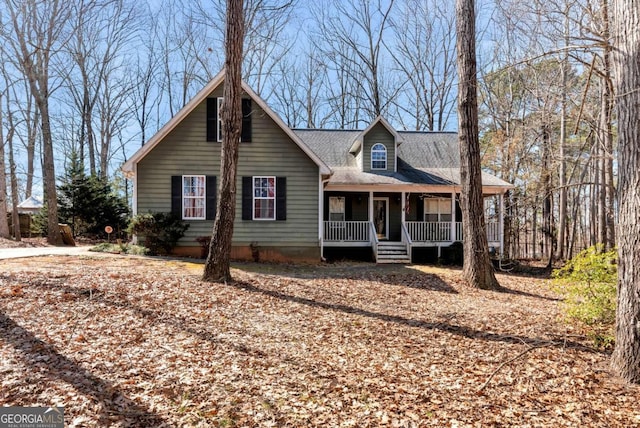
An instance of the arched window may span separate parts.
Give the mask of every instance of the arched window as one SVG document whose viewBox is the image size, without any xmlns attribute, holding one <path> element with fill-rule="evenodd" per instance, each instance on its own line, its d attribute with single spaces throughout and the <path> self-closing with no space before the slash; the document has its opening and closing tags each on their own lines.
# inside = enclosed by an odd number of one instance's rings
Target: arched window
<svg viewBox="0 0 640 428">
<path fill-rule="evenodd" d="M 380 143 L 377 143 L 372 146 L 371 151 L 371 169 L 387 169 L 387 151 L 386 146 Z"/>
</svg>

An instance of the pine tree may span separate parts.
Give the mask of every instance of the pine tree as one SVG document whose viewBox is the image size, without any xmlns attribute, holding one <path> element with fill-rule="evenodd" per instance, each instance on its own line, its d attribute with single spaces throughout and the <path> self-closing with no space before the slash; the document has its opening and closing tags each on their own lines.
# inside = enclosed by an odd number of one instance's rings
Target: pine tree
<svg viewBox="0 0 640 428">
<path fill-rule="evenodd" d="M 128 220 L 129 210 L 124 198 L 114 193 L 108 180 L 94 175 L 87 175 L 83 164 L 76 152 L 72 152 L 68 166 L 61 180 L 62 184 L 58 188 L 58 196 L 59 216 L 61 221 L 70 224 L 74 235 L 87 233 L 101 235 L 105 226 L 110 225 L 116 230 L 124 230 Z"/>
</svg>

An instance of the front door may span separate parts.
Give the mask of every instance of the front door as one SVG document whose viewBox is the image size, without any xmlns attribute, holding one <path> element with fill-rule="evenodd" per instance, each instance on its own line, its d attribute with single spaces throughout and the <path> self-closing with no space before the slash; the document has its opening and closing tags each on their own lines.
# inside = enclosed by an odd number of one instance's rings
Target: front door
<svg viewBox="0 0 640 428">
<path fill-rule="evenodd" d="M 373 209 L 374 217 L 373 219 L 378 239 L 388 239 L 388 220 L 389 216 L 388 210 L 389 202 L 388 198 L 373 198 Z"/>
</svg>

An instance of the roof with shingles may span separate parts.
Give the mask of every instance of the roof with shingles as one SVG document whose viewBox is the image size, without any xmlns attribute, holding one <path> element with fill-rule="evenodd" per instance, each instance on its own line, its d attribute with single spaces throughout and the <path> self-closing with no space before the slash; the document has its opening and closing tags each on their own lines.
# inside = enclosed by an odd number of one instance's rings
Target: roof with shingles
<svg viewBox="0 0 640 428">
<path fill-rule="evenodd" d="M 333 170 L 329 183 L 337 185 L 408 185 L 412 184 L 429 185 L 460 185 L 458 141 L 457 132 L 423 132 L 401 131 L 397 133 L 402 140 L 398 147 L 398 172 L 363 172 L 357 165 L 355 156 L 348 151 L 362 131 L 356 130 L 326 130 L 294 129 L 294 131 L 307 146 Z M 513 187 L 509 183 L 483 171 L 482 176 L 483 186 Z"/>
</svg>

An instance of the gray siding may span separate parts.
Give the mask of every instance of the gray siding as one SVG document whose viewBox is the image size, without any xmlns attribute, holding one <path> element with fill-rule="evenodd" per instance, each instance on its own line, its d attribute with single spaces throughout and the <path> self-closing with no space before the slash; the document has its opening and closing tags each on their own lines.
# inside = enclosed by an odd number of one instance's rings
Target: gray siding
<svg viewBox="0 0 640 428">
<path fill-rule="evenodd" d="M 396 151 L 394 139 L 392 134 L 381 123 L 377 123 L 364 137 L 363 148 L 362 146 L 363 164 L 363 171 L 368 172 L 372 171 L 371 168 L 371 149 L 374 144 L 381 143 L 385 145 L 387 149 L 387 172 L 394 172 Z M 375 169 L 374 172 L 386 171 L 384 170 Z"/>
<path fill-rule="evenodd" d="M 266 246 L 318 246 L 318 200 L 319 168 L 253 101 L 252 105 L 254 112 L 252 118 L 252 143 L 240 143 L 238 169 L 236 203 L 236 218 L 233 237 L 234 245 L 247 245 L 251 243 Z M 198 106 L 168 135 L 138 163 L 137 202 L 138 213 L 171 211 L 171 175 L 216 175 L 220 181 L 220 155 L 221 143 L 206 141 L 206 101 Z M 242 221 L 242 177 L 255 175 L 281 176 L 287 178 L 287 221 Z M 211 235 L 213 221 L 189 221 L 190 227 L 179 245 L 184 246 L 196 246 L 195 237 Z M 222 95 L 222 85 L 210 95 L 214 97 Z"/>
</svg>

